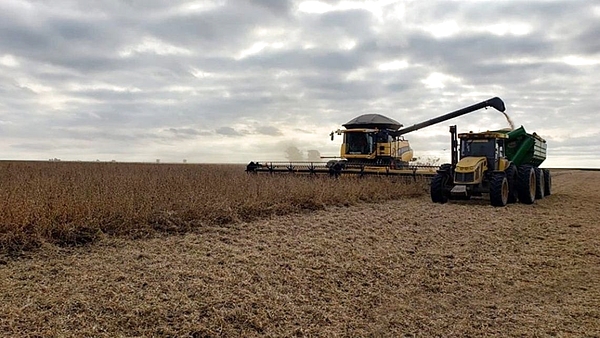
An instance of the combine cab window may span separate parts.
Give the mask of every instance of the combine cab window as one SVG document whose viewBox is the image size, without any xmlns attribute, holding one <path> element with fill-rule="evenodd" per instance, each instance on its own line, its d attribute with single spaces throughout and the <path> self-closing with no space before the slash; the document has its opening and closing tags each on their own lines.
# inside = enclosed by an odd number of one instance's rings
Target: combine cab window
<svg viewBox="0 0 600 338">
<path fill-rule="evenodd" d="M 349 154 L 371 154 L 374 148 L 374 144 L 373 139 L 374 139 L 374 135 L 370 133 L 364 133 L 355 132 L 351 133 L 345 133 L 346 153 Z"/>
<path fill-rule="evenodd" d="M 390 135 L 389 134 L 387 130 L 382 130 L 378 132 L 376 136 L 377 136 L 377 142 L 380 143 L 389 143 L 393 141 L 393 137 Z"/>
</svg>

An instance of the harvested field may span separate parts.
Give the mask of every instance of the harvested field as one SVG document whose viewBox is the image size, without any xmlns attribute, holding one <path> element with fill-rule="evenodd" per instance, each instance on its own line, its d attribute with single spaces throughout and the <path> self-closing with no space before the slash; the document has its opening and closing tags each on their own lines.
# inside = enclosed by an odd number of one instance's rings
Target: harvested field
<svg viewBox="0 0 600 338">
<path fill-rule="evenodd" d="M 279 215 L 271 212 L 253 220 L 235 220 L 225 223 L 207 222 L 186 232 L 165 233 L 139 239 L 122 236 L 103 236 L 97 243 L 81 247 L 58 246 L 42 240 L 40 249 L 0 260 L 0 334 L 5 336 L 80 337 L 180 336 L 184 337 L 293 336 L 382 336 L 399 337 L 459 336 L 600 337 L 600 211 L 600 172 L 578 171 L 557 171 L 553 173 L 553 195 L 532 205 L 514 204 L 501 209 L 489 206 L 487 201 L 456 202 L 443 205 L 432 204 L 425 193 L 407 195 L 388 202 L 340 204 L 306 212 Z"/>
</svg>

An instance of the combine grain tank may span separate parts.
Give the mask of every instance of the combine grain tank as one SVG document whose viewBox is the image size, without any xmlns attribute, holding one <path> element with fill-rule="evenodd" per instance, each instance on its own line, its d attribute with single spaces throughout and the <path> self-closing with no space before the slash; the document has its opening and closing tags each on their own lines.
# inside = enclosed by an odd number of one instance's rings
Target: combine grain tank
<svg viewBox="0 0 600 338">
<path fill-rule="evenodd" d="M 531 134 L 527 133 L 523 127 L 511 131 L 505 130 L 456 134 L 456 125 L 450 128 L 452 139 L 452 163 L 442 165 L 432 180 L 430 191 L 433 202 L 444 203 L 451 199 L 469 199 L 473 196 L 481 196 L 488 193 L 492 205 L 501 206 L 518 201 L 529 205 L 538 199 L 551 194 L 551 178 L 549 170 L 538 168 L 546 158 L 546 141 L 535 133 Z M 460 139 L 460 152 L 458 147 Z"/>
</svg>

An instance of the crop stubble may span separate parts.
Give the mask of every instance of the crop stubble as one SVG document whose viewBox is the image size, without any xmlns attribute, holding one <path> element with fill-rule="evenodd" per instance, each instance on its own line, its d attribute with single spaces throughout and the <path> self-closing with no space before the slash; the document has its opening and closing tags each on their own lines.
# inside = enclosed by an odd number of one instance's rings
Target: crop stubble
<svg viewBox="0 0 600 338">
<path fill-rule="evenodd" d="M 493 208 L 485 201 L 458 202 L 442 205 L 431 204 L 426 194 L 386 202 L 337 206 L 302 214 L 268 215 L 249 222 L 208 223 L 192 232 L 134 240 L 122 236 L 106 237 L 97 244 L 81 248 L 49 246 L 25 258 L 7 259 L 0 267 L 1 285 L 0 334 L 11 336 L 281 336 L 600 336 L 600 256 L 597 224 L 600 187 L 591 183 L 600 179 L 598 172 L 554 171 L 554 195 L 533 205 L 510 205 L 505 208 Z"/>
</svg>

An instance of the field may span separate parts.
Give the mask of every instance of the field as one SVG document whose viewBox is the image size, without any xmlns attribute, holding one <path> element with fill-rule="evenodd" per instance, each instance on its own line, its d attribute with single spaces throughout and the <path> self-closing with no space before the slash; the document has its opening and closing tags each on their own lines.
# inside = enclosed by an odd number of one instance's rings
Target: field
<svg viewBox="0 0 600 338">
<path fill-rule="evenodd" d="M 0 211 L 0 253 L 16 256 L 46 244 L 65 246 L 80 245 L 97 241 L 106 236 L 124 236 L 132 238 L 148 238 L 160 233 L 183 233 L 210 225 L 220 225 L 253 220 L 270 215 L 291 213 L 295 211 L 323 209 L 327 205 L 348 205 L 363 202 L 372 202 L 424 193 L 424 184 L 402 184 L 391 187 L 386 180 L 372 178 L 355 185 L 357 180 L 332 180 L 327 177 L 291 177 L 287 176 L 269 177 L 246 175 L 242 165 L 141 164 L 37 162 L 0 162 L 0 198 L 3 202 Z"/>
<path fill-rule="evenodd" d="M 515 204 L 502 208 L 491 207 L 486 200 L 464 201 L 440 205 L 430 203 L 424 182 L 396 182 L 391 185 L 376 179 L 363 180 L 250 177 L 239 173 L 239 167 L 208 166 L 38 163 L 4 163 L 2 170 L 2 255 L 0 259 L 0 336 L 41 337 L 124 337 L 157 336 L 190 337 L 288 336 L 399 337 L 459 336 L 600 337 L 600 231 L 598 206 L 600 202 L 600 171 L 553 171 L 553 195 L 530 205 Z"/>
</svg>

